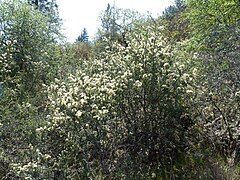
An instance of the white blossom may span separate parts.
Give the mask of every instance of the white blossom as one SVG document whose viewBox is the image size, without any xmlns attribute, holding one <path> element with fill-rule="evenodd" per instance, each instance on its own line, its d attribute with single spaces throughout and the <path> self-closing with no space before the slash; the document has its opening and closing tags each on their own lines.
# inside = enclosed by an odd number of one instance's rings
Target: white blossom
<svg viewBox="0 0 240 180">
<path fill-rule="evenodd" d="M 82 112 L 80 110 L 78 110 L 75 115 L 79 118 L 80 116 L 81 118 Z"/>
</svg>

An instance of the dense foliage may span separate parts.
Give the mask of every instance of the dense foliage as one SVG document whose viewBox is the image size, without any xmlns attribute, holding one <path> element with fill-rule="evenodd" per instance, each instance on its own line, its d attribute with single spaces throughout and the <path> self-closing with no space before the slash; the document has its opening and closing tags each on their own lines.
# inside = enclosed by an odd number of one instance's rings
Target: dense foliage
<svg viewBox="0 0 240 180">
<path fill-rule="evenodd" d="M 239 56 L 240 53 L 239 48 L 240 42 L 239 35 L 240 31 L 239 27 L 240 17 L 239 1 L 227 1 L 215 0 L 204 2 L 206 1 L 189 1 L 189 7 L 191 7 L 188 16 L 195 30 L 193 32 L 195 40 L 200 42 L 199 45 L 198 56 L 200 64 L 203 68 L 199 68 L 203 76 L 198 78 L 201 85 L 198 89 L 202 89 L 202 95 L 198 94 L 196 100 L 195 98 L 194 112 L 201 121 L 207 134 L 207 137 L 210 138 L 214 145 L 232 164 L 239 161 L 239 142 L 240 138 L 239 119 L 240 115 L 239 100 L 240 81 Z M 193 19 L 193 16 L 198 18 Z"/>
<path fill-rule="evenodd" d="M 207 0 L 192 0 L 186 1 L 176 0 L 174 5 L 167 8 L 163 15 L 157 18 L 141 15 L 130 10 L 123 10 L 109 5 L 101 16 L 102 26 L 93 42 L 87 42 L 87 33 L 83 31 L 80 40 L 72 44 L 62 42 L 59 27 L 60 22 L 54 1 L 6 1 L 0 1 L 0 179 L 7 179 L 239 179 L 240 118 L 239 49 L 239 24 L 240 20 L 239 1 Z"/>
</svg>

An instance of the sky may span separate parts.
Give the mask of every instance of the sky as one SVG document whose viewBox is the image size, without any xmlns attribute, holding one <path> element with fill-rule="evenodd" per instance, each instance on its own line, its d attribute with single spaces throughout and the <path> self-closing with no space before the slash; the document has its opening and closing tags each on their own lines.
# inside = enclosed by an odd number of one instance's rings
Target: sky
<svg viewBox="0 0 240 180">
<path fill-rule="evenodd" d="M 63 20 L 63 32 L 66 36 L 69 42 L 74 42 L 81 33 L 84 27 L 87 30 L 90 40 L 93 39 L 97 31 L 97 28 L 100 27 L 100 22 L 99 17 L 101 12 L 107 9 L 107 4 L 113 5 L 115 1 L 115 6 L 120 8 L 137 10 L 141 13 L 145 13 L 149 12 L 153 17 L 158 17 L 156 16 L 161 15 L 165 8 L 172 4 L 173 4 L 174 0 L 60 0 L 56 0 L 58 5 L 60 18 Z"/>
</svg>

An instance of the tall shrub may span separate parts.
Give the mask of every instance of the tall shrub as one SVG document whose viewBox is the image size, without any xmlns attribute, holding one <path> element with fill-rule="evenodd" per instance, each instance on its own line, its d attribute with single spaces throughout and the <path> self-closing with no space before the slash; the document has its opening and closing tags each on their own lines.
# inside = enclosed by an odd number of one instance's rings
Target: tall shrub
<svg viewBox="0 0 240 180">
<path fill-rule="evenodd" d="M 190 85 L 192 75 L 185 72 L 188 63 L 175 58 L 173 48 L 164 38 L 161 33 L 161 27 L 154 22 L 135 25 L 135 29 L 127 35 L 127 47 L 115 42 L 112 48 L 108 47 L 97 57 L 84 62 L 75 74 L 70 74 L 66 80 L 57 80 L 47 88 L 50 112 L 47 125 L 37 128 L 39 135 L 46 144 L 41 150 L 42 154 L 48 153 L 51 159 L 48 164 L 49 169 L 57 169 L 53 176 L 69 178 L 81 178 L 102 176 L 107 177 L 147 177 L 152 169 L 162 168 L 172 164 L 188 145 L 189 129 L 193 123 L 186 113 L 185 95 L 193 92 Z"/>
</svg>

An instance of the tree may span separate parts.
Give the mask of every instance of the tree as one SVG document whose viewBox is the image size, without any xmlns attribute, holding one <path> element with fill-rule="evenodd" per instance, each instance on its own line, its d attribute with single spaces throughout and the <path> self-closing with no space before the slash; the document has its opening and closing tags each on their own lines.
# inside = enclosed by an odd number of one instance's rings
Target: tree
<svg viewBox="0 0 240 180">
<path fill-rule="evenodd" d="M 99 39 L 104 38 L 106 38 L 110 40 L 111 41 L 115 41 L 121 37 L 122 33 L 126 33 L 128 31 L 134 26 L 134 22 L 139 21 L 137 20 L 143 19 L 143 15 L 142 17 L 138 12 L 128 9 L 122 9 L 115 6 L 116 5 L 111 6 L 108 3 L 107 9 L 101 14 L 100 18 L 101 22 L 101 26 L 98 30 L 98 32 L 97 34 Z"/>
<path fill-rule="evenodd" d="M 112 43 L 117 42 L 122 45 L 126 47 L 127 43 L 126 42 L 128 38 L 127 35 L 134 27 L 137 22 L 144 22 L 146 18 L 136 11 L 135 11 L 128 9 L 122 9 L 115 6 L 110 7 L 110 4 L 108 4 L 107 8 L 100 16 L 101 23 L 101 27 L 99 27 L 94 44 L 95 50 L 95 52 L 100 52 L 102 51 L 106 48 L 104 47 L 108 47 L 112 48 Z"/>
<path fill-rule="evenodd" d="M 4 1 L 1 3 L 1 7 L 0 18 L 1 16 L 0 29 L 1 33 L 0 46 L 1 57 L 4 61 L 7 57 L 9 61 L 5 61 L 0 66 L 2 66 L 0 76 L 0 81 L 5 83 L 7 86 L 11 84 L 14 85 L 14 82 L 19 83 L 19 79 L 21 84 L 21 85 L 28 89 L 28 91 L 35 92 L 34 88 L 37 80 L 41 75 L 44 71 L 40 69 L 45 67 L 49 56 L 47 52 L 51 49 L 50 47 L 53 42 L 56 42 L 58 34 L 59 26 L 58 22 L 52 22 L 52 16 L 46 16 L 42 13 L 36 10 L 23 1 L 18 3 L 14 0 L 8 1 L 10 2 Z M 13 3 L 16 3 L 21 7 L 17 8 Z M 26 88 L 22 91 L 22 92 L 26 92 Z M 9 10 L 4 8 L 9 7 Z M 4 66 L 5 62 L 7 65 Z M 40 66 L 41 62 L 43 64 Z"/>
<path fill-rule="evenodd" d="M 45 12 L 49 12 L 55 9 L 56 8 L 57 8 L 56 0 L 28 0 L 28 2 L 34 5 L 38 9 L 41 11 Z"/>
<path fill-rule="evenodd" d="M 175 0 L 175 4 L 170 6 L 164 10 L 166 11 L 163 12 L 163 16 L 159 17 L 160 21 L 162 21 L 164 26 L 164 32 L 163 32 L 169 39 L 171 41 L 175 43 L 176 42 L 182 41 L 190 37 L 190 32 L 188 19 L 185 17 L 185 13 L 187 5 L 181 0 Z"/>
<path fill-rule="evenodd" d="M 205 133 L 205 138 L 213 143 L 209 146 L 220 154 L 233 165 L 239 162 L 240 158 L 239 150 L 240 146 L 239 142 L 240 136 L 239 134 L 240 130 L 239 126 L 240 122 L 239 96 L 240 82 L 239 84 L 240 76 L 240 55 L 240 40 L 239 36 L 240 30 L 240 25 L 239 21 L 240 17 L 240 1 L 232 0 L 224 1 L 226 0 L 189 0 L 187 3 L 187 12 L 186 14 L 190 23 L 191 33 L 191 47 L 195 52 L 197 58 L 199 73 L 196 84 L 198 93 L 193 103 L 194 110 L 192 110 L 194 117 L 200 119 L 199 123 Z"/>
<path fill-rule="evenodd" d="M 192 33 L 197 41 L 204 46 L 209 49 L 217 51 L 226 50 L 234 51 L 234 49 L 238 49 L 237 45 L 239 41 L 239 37 L 240 11 L 240 2 L 235 0 L 223 1 L 225 0 L 210 0 L 206 1 L 202 0 L 199 1 L 195 0 L 189 0 L 187 4 L 188 4 L 187 14 L 189 20 L 191 24 Z"/>
<path fill-rule="evenodd" d="M 29 177 L 28 173 L 23 174 L 18 168 L 22 166 L 37 154 L 32 150 L 36 148 L 37 141 L 36 132 L 36 127 L 44 121 L 44 100 L 46 95 L 43 90 L 44 84 L 49 82 L 53 67 L 52 63 L 54 59 L 54 52 L 55 44 L 58 39 L 58 33 L 59 26 L 58 22 L 52 22 L 52 14 L 48 16 L 44 13 L 31 6 L 27 1 L 11 0 L 0 1 L 0 83 L 0 89 L 3 93 L 0 98 L 0 155 L 0 174 L 1 178 L 12 179 L 22 179 Z M 22 154 L 20 158 L 16 158 L 18 154 Z"/>
<path fill-rule="evenodd" d="M 76 42 L 88 42 L 88 34 L 86 28 L 84 28 L 80 36 L 78 36 L 78 39 L 77 37 Z"/>
<path fill-rule="evenodd" d="M 108 4 L 103 16 L 101 18 L 101 23 L 102 23 L 101 27 L 102 27 L 104 32 L 108 35 L 111 40 L 115 39 L 117 31 L 118 31 L 118 24 L 117 26 L 116 21 L 118 18 L 117 10 L 115 6 L 111 7 L 110 4 Z"/>
</svg>

